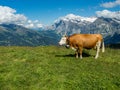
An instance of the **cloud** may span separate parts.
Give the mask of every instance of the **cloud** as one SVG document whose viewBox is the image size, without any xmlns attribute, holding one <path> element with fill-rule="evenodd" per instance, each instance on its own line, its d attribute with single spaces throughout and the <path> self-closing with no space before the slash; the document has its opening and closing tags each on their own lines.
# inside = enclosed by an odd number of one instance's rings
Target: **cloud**
<svg viewBox="0 0 120 90">
<path fill-rule="evenodd" d="M 113 2 L 108 2 L 101 4 L 102 7 L 107 8 L 112 8 L 117 6 L 120 5 L 120 0 L 117 0 Z"/>
<path fill-rule="evenodd" d="M 25 26 L 25 27 L 30 28 L 34 28 L 34 29 L 38 28 L 42 28 L 44 26 L 40 23 L 39 22 L 38 20 L 33 21 L 29 20 L 28 21 L 28 22 Z"/>
<path fill-rule="evenodd" d="M 98 17 L 113 18 L 120 19 L 120 11 L 114 12 L 108 10 L 104 10 L 102 11 L 97 11 L 96 13 Z"/>
<path fill-rule="evenodd" d="M 22 23 L 27 21 L 27 19 L 24 15 L 20 14 L 16 14 L 16 10 L 13 9 L 9 7 L 5 6 L 0 6 L 0 23 L 13 23 L 17 24 Z"/>
<path fill-rule="evenodd" d="M 21 25 L 28 28 L 38 28 L 42 27 L 42 25 L 38 20 L 32 21 L 33 20 L 28 20 L 28 19 L 25 15 L 21 14 L 17 14 L 15 9 L 13 9 L 7 6 L 0 6 L 0 24 L 5 24 L 3 23 L 8 24 L 14 24 Z"/>
</svg>

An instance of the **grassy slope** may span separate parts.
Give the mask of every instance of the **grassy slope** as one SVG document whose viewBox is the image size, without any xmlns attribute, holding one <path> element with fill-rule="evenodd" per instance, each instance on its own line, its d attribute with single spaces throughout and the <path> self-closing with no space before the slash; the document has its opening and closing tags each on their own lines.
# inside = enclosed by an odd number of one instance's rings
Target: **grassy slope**
<svg viewBox="0 0 120 90">
<path fill-rule="evenodd" d="M 100 53 L 100 57 L 96 60 L 94 58 L 95 51 L 92 50 L 88 51 L 87 50 L 84 52 L 90 53 L 91 56 L 87 57 L 83 56 L 83 60 L 77 59 L 74 57 L 74 53 L 75 52 L 70 49 L 66 49 L 62 47 L 48 46 L 49 47 L 42 46 L 38 47 L 0 47 L 0 90 L 92 90 L 116 90 L 120 89 L 120 50 L 115 49 L 117 50 L 107 48 L 105 53 L 104 54 Z"/>
</svg>

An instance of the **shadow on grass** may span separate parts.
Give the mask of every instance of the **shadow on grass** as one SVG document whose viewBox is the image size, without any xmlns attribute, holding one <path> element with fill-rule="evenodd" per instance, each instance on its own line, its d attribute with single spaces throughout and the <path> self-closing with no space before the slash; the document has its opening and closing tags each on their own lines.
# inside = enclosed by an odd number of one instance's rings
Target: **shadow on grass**
<svg viewBox="0 0 120 90">
<path fill-rule="evenodd" d="M 109 44 L 104 47 L 115 49 L 120 49 L 120 44 Z"/>
<path fill-rule="evenodd" d="M 66 55 L 55 55 L 55 57 L 75 57 L 75 54 L 68 54 Z M 83 52 L 82 55 L 83 57 L 87 57 L 92 56 L 88 53 Z M 80 57 L 80 54 L 79 55 Z"/>
</svg>

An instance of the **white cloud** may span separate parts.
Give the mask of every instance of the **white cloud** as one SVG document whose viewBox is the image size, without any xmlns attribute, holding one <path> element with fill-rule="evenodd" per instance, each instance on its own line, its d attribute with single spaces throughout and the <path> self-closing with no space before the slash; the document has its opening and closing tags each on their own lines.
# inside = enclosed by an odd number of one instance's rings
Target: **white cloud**
<svg viewBox="0 0 120 90">
<path fill-rule="evenodd" d="M 22 14 L 17 14 L 15 9 L 13 9 L 7 6 L 0 6 L 0 24 L 6 23 L 7 24 L 15 24 L 24 26 L 28 28 L 38 28 L 42 27 L 42 26 L 41 22 L 40 24 L 38 20 L 32 21 L 33 20 L 28 20 L 27 17 Z"/>
<path fill-rule="evenodd" d="M 0 23 L 13 23 L 17 24 L 21 23 L 26 22 L 27 19 L 24 15 L 20 14 L 16 14 L 16 10 L 13 9 L 9 7 L 5 6 L 0 6 Z"/>
<path fill-rule="evenodd" d="M 34 28 L 34 29 L 38 28 L 42 28 L 44 26 L 37 20 L 34 21 L 28 20 L 28 22 L 25 26 L 25 27 L 30 28 Z"/>
<path fill-rule="evenodd" d="M 107 2 L 100 5 L 103 7 L 108 8 L 112 8 L 117 6 L 120 5 L 120 0 L 117 0 L 113 2 Z"/>
<path fill-rule="evenodd" d="M 28 24 L 24 27 L 30 28 L 33 28 L 34 26 L 34 24 L 32 23 Z"/>
<path fill-rule="evenodd" d="M 108 10 L 104 10 L 102 11 L 97 11 L 96 13 L 98 17 L 113 18 L 120 19 L 120 11 L 116 12 L 113 12 Z"/>
<path fill-rule="evenodd" d="M 41 24 L 36 24 L 36 27 L 40 28 L 44 26 Z"/>
</svg>

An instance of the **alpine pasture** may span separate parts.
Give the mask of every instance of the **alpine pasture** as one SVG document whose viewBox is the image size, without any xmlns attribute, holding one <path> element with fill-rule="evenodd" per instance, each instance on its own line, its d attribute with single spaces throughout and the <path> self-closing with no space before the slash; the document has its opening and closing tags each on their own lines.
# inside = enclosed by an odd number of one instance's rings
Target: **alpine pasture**
<svg viewBox="0 0 120 90">
<path fill-rule="evenodd" d="M 49 46 L 29 47 L 21 47 L 13 46 L 7 47 L 1 46 L 0 49 L 0 90 L 119 90 L 120 88 L 120 49 L 116 49 L 106 48 L 105 53 L 100 53 L 99 57 L 98 59 L 94 59 L 94 58 L 96 51 L 92 50 L 84 50 L 83 57 L 83 59 L 76 59 L 74 53 L 75 52 L 70 49 L 66 49 L 65 47 L 53 46 Z"/>
</svg>

